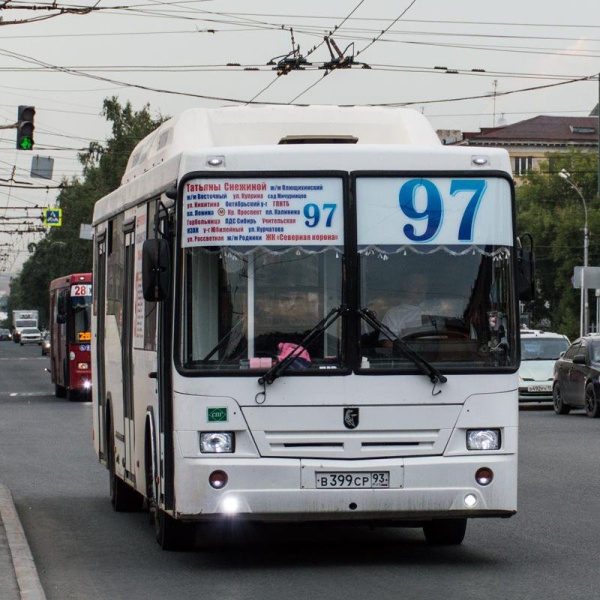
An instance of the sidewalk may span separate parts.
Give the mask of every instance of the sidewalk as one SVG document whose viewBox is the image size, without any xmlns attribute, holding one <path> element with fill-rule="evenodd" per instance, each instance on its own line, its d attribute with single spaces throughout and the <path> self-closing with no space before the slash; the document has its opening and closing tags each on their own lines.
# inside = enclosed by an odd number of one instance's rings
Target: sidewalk
<svg viewBox="0 0 600 600">
<path fill-rule="evenodd" d="M 5 600 L 46 600 L 46 596 L 39 580 L 37 570 L 32 556 L 9 489 L 0 483 L 0 599 Z"/>
</svg>

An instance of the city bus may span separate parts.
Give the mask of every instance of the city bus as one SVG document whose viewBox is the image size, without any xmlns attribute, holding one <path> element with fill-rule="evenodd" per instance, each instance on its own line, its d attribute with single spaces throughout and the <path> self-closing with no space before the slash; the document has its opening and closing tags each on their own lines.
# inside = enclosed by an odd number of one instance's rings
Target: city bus
<svg viewBox="0 0 600 600">
<path fill-rule="evenodd" d="M 314 106 L 191 109 L 167 121 L 139 143 L 129 159 L 120 187 L 96 203 L 94 213 L 94 296 L 92 326 L 93 433 L 95 453 L 108 470 L 111 503 L 117 512 L 149 508 L 160 547 L 180 550 L 201 542 L 205 533 L 241 523 L 338 523 L 420 527 L 428 544 L 461 544 L 469 518 L 511 517 L 517 510 L 519 302 L 532 294 L 533 248 L 515 237 L 514 189 L 508 154 L 503 150 L 443 146 L 423 114 L 399 108 Z M 422 313 L 400 332 L 386 314 L 393 308 Z M 417 274 L 426 274 L 425 301 L 411 307 L 412 281 Z"/>
<path fill-rule="evenodd" d="M 90 399 L 91 391 L 91 319 L 92 297 L 92 273 L 76 273 L 52 280 L 49 289 L 50 374 L 52 382 L 55 386 L 55 395 L 60 398 L 68 398 L 69 400 Z"/>
</svg>

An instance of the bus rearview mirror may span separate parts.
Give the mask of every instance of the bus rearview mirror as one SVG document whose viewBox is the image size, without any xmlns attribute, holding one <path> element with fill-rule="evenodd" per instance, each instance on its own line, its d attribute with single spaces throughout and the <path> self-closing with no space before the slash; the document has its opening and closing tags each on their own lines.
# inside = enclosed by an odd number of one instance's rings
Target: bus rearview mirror
<svg viewBox="0 0 600 600">
<path fill-rule="evenodd" d="M 149 302 L 154 302 L 161 301 L 167 298 L 169 291 L 170 270 L 169 265 L 169 246 L 167 241 L 163 239 L 151 239 L 145 241 L 143 245 L 142 262 L 142 286 L 144 299 Z"/>
<path fill-rule="evenodd" d="M 520 238 L 518 241 L 517 256 L 518 274 L 517 272 L 518 295 L 520 301 L 524 302 L 528 302 L 535 299 L 535 263 L 533 247 L 533 239 L 530 234 L 526 233 L 521 238 L 528 241 L 528 248 L 524 247 Z"/>
</svg>

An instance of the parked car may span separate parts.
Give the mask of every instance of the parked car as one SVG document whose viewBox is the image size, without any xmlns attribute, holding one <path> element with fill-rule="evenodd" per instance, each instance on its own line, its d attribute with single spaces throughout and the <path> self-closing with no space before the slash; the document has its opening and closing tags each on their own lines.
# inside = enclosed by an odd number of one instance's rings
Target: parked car
<svg viewBox="0 0 600 600">
<path fill-rule="evenodd" d="M 553 374 L 555 361 L 569 348 L 570 342 L 566 336 L 558 333 L 535 330 L 521 330 L 521 365 L 519 371 L 519 402 L 553 402 Z"/>
<path fill-rule="evenodd" d="M 0 331 L 0 341 L 8 341 L 12 340 L 12 335 L 9 329 L 1 328 Z"/>
<path fill-rule="evenodd" d="M 41 352 L 42 355 L 49 355 L 50 351 L 50 335 L 49 333 L 45 333 L 42 337 Z"/>
<path fill-rule="evenodd" d="M 36 344 L 41 345 L 42 341 L 41 331 L 37 328 L 31 327 L 26 327 L 21 330 L 20 343 L 21 347 L 25 344 Z"/>
<path fill-rule="evenodd" d="M 556 361 L 554 369 L 553 395 L 554 411 L 560 415 L 568 414 L 572 408 L 584 408 L 588 417 L 596 418 L 600 417 L 600 335 L 588 335 L 579 338 L 569 347 L 563 356 Z"/>
</svg>

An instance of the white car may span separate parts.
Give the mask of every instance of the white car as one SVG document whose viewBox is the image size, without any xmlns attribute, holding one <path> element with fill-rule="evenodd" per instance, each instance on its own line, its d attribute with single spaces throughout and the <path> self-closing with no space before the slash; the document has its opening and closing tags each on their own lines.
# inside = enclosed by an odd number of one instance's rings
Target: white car
<svg viewBox="0 0 600 600">
<path fill-rule="evenodd" d="M 22 346 L 25 344 L 36 344 L 41 345 L 42 341 L 42 336 L 39 328 L 27 327 L 21 330 L 20 345 Z"/>
<path fill-rule="evenodd" d="M 557 333 L 535 330 L 521 330 L 521 365 L 518 373 L 519 377 L 519 402 L 553 402 L 552 388 L 553 382 L 553 372 L 555 361 L 568 349 L 570 342 L 567 336 Z"/>
</svg>

